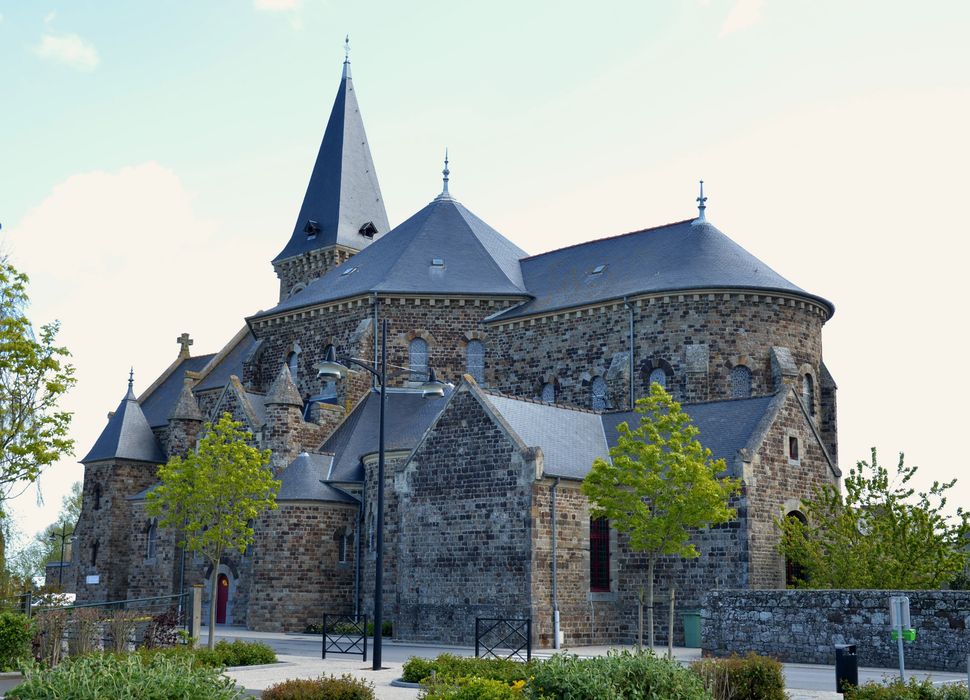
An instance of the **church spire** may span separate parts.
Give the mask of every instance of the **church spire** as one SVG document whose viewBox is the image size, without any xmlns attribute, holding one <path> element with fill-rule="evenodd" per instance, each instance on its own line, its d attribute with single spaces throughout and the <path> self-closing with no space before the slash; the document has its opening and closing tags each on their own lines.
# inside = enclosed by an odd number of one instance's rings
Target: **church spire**
<svg viewBox="0 0 970 700">
<path fill-rule="evenodd" d="M 273 261 L 279 275 L 281 271 L 280 263 L 322 249 L 339 246 L 358 251 L 389 230 L 389 224 L 361 116 L 350 71 L 348 35 L 344 43 L 345 57 L 341 79 L 324 135 L 309 181 L 304 199 L 290 239 L 285 247 Z"/>
</svg>

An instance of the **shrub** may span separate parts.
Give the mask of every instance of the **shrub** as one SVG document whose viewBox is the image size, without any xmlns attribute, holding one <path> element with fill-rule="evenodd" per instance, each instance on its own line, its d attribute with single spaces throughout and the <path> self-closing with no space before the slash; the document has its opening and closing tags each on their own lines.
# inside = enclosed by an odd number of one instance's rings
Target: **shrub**
<svg viewBox="0 0 970 700">
<path fill-rule="evenodd" d="M 429 683 L 419 697 L 423 700 L 523 700 L 522 688 L 525 681 L 518 681 L 512 686 L 497 680 L 474 677 L 464 677 L 442 680 L 435 680 Z"/>
<path fill-rule="evenodd" d="M 118 653 L 126 652 L 136 627 L 145 616 L 134 611 L 119 610 L 104 622 L 111 642 L 111 651 Z"/>
<path fill-rule="evenodd" d="M 0 612 L 0 671 L 7 671 L 17 669 L 19 660 L 29 660 L 31 656 L 31 641 L 34 635 L 33 625 L 27 617 L 19 613 L 5 612 Z"/>
<path fill-rule="evenodd" d="M 711 700 L 712 696 L 705 688 L 699 676 L 675 662 L 659 658 L 649 652 L 633 653 L 625 651 L 602 657 L 582 659 L 575 656 L 557 655 L 542 663 L 535 664 L 525 689 L 525 695 L 536 700 L 563 700 L 575 698 L 595 698 L 599 700 L 644 700 L 655 698 L 670 700 Z"/>
<path fill-rule="evenodd" d="M 99 700 L 103 698 L 137 698 L 145 700 L 233 700 L 243 697 L 243 691 L 231 679 L 221 676 L 216 669 L 193 668 L 189 658 L 175 658 L 164 655 L 155 655 L 147 662 L 139 655 L 92 654 L 67 661 L 52 669 L 44 669 L 34 664 L 25 669 L 25 681 L 7 693 L 6 697 L 24 700 L 47 700 L 51 698 L 70 698 L 74 700 Z"/>
<path fill-rule="evenodd" d="M 36 635 L 34 641 L 34 646 L 36 650 L 37 659 L 48 666 L 54 666 L 58 664 L 61 658 L 63 649 L 63 639 L 67 624 L 67 616 L 65 610 L 56 608 L 42 611 L 35 617 Z"/>
<path fill-rule="evenodd" d="M 212 650 L 206 649 L 198 649 L 193 652 L 197 661 L 197 665 L 212 667 L 226 667 L 247 666 L 276 663 L 277 659 L 275 652 L 272 648 L 263 643 L 238 640 L 231 642 L 220 640 Z"/>
<path fill-rule="evenodd" d="M 165 646 L 173 646 L 180 641 L 179 617 L 177 608 L 173 606 L 167 610 L 153 616 L 146 628 L 143 639 L 143 645 L 150 648 Z"/>
<path fill-rule="evenodd" d="M 75 608 L 70 616 L 68 626 L 69 631 L 68 642 L 69 655 L 74 656 L 87 654 L 98 649 L 100 641 L 101 621 L 101 611 L 96 608 Z"/>
<path fill-rule="evenodd" d="M 871 681 L 862 686 L 848 689 L 844 696 L 846 700 L 967 700 L 967 686 L 963 684 L 956 684 L 940 686 L 934 686 L 930 680 L 919 681 L 911 677 L 906 685 L 897 678 L 885 685 Z"/>
<path fill-rule="evenodd" d="M 720 659 L 704 659 L 691 664 L 691 668 L 702 680 L 706 689 L 711 693 L 715 700 L 785 700 L 784 683 L 781 664 L 776 660 L 749 652 L 744 658 L 736 656 Z"/>
<path fill-rule="evenodd" d="M 354 624 L 345 622 L 332 625 L 330 634 L 353 634 L 358 633 L 358 629 Z M 322 634 L 323 628 L 322 623 L 311 623 L 306 625 L 305 629 L 305 633 L 312 634 Z M 389 637 L 393 636 L 393 622 L 388 620 L 384 620 L 381 627 L 383 637 Z M 366 626 L 366 636 L 373 636 L 375 630 L 373 621 L 369 621 Z"/>
<path fill-rule="evenodd" d="M 426 660 L 413 657 L 404 664 L 403 680 L 410 682 L 420 682 L 433 676 L 450 679 L 474 677 L 498 681 L 508 686 L 517 681 L 526 679 L 532 665 L 510 660 L 489 658 L 460 657 L 450 654 L 441 654 L 433 660 Z"/>
<path fill-rule="evenodd" d="M 271 686 L 262 692 L 262 700 L 374 700 L 373 684 L 346 674 L 338 678 L 334 676 L 327 677 L 323 676 L 318 679 L 295 679 L 282 682 Z"/>
</svg>

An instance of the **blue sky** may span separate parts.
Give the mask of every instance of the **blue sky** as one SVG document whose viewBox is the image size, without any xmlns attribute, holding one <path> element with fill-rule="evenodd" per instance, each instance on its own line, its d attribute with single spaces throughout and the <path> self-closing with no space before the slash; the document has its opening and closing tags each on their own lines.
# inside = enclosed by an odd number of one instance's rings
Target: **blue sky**
<svg viewBox="0 0 970 700">
<path fill-rule="evenodd" d="M 951 447 L 967 416 L 960 400 L 970 385 L 960 367 L 967 229 L 960 204 L 968 192 L 970 93 L 969 4 L 957 2 L 723 0 L 651 2 L 333 3 L 314 0 L 142 3 L 102 2 L 0 2 L 0 183 L 0 248 L 32 276 L 33 315 L 38 322 L 59 318 L 81 380 L 71 399 L 80 458 L 124 393 L 128 367 L 134 365 L 140 391 L 177 355 L 176 335 L 188 330 L 198 352 L 215 352 L 242 326 L 242 317 L 273 304 L 277 285 L 269 262 L 289 236 L 339 80 L 343 37 L 350 33 L 355 85 L 392 226 L 421 207 L 439 191 L 442 151 L 451 148 L 452 191 L 463 203 L 530 253 L 693 216 L 697 178 L 707 182 L 708 216 L 717 226 L 794 283 L 834 301 L 838 310 L 824 333 L 826 361 L 840 385 L 841 462 L 845 468 L 877 444 L 888 462 L 903 449 L 929 478 L 956 475 L 967 460 Z M 46 525 L 81 468 L 69 458 L 43 478 L 43 508 L 29 491 L 15 506 L 25 532 Z M 960 495 L 970 503 L 970 477 Z"/>
</svg>

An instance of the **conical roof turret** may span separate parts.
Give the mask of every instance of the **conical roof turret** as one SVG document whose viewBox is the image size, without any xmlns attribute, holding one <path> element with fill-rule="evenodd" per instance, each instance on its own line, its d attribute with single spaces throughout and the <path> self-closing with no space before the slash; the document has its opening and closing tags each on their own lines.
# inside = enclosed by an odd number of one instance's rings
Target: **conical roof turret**
<svg viewBox="0 0 970 700">
<path fill-rule="evenodd" d="M 355 93 L 348 55 L 328 123 L 292 235 L 286 246 L 274 259 L 274 263 L 321 248 L 339 244 L 359 251 L 390 230 L 388 220 Z"/>
<path fill-rule="evenodd" d="M 79 462 L 83 464 L 114 459 L 122 459 L 160 464 L 166 462 L 163 452 L 142 411 L 133 391 L 133 371 L 129 376 L 127 392 L 116 410 L 110 417 L 107 425 L 88 454 Z"/>
<path fill-rule="evenodd" d="M 285 405 L 303 407 L 303 401 L 296 386 L 293 381 L 288 367 L 284 364 L 270 388 L 266 396 L 265 401 L 266 405 Z"/>
</svg>

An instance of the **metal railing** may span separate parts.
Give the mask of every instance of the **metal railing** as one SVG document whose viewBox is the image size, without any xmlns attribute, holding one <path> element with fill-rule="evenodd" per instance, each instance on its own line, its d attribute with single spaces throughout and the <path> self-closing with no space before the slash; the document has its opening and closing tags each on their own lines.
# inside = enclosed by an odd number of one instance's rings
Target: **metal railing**
<svg viewBox="0 0 970 700">
<path fill-rule="evenodd" d="M 519 619 L 495 618 L 476 618 L 475 629 L 475 658 L 515 659 L 527 662 L 531 661 L 531 618 Z"/>
<path fill-rule="evenodd" d="M 332 653 L 349 654 L 361 654 L 363 662 L 367 662 L 367 616 L 359 617 L 348 614 L 331 614 L 325 613 L 323 617 L 322 636 L 322 658 L 326 659 L 328 651 Z"/>
</svg>

